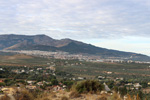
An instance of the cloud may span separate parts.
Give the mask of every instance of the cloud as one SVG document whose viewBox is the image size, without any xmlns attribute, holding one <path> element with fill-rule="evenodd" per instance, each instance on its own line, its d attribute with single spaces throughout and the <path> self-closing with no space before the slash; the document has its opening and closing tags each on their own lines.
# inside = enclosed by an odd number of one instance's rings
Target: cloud
<svg viewBox="0 0 150 100">
<path fill-rule="evenodd" d="M 150 10 L 149 12 L 150 7 L 148 6 L 150 2 L 147 0 L 126 0 L 122 1 L 118 0 L 26 0 L 22 1 L 18 0 L 0 0 L 0 34 L 8 34 L 12 33 L 19 34 L 46 34 L 52 37 L 57 38 L 66 38 L 79 39 L 86 38 L 90 39 L 113 38 L 120 38 L 128 36 L 137 36 L 150 37 L 150 27 L 149 29 L 150 23 L 149 17 L 150 15 Z"/>
<path fill-rule="evenodd" d="M 150 34 L 150 27 L 149 29 L 150 23 L 150 0 L 0 0 L 0 34 L 25 34 L 29 35 L 40 34 L 45 34 L 57 39 L 64 38 L 69 38 L 74 39 L 81 40 L 85 42 L 94 44 L 98 46 L 112 49 L 116 49 L 124 51 L 129 51 L 133 52 L 142 53 L 149 55 L 150 48 L 146 45 L 150 45 L 150 40 L 149 42 Z"/>
</svg>

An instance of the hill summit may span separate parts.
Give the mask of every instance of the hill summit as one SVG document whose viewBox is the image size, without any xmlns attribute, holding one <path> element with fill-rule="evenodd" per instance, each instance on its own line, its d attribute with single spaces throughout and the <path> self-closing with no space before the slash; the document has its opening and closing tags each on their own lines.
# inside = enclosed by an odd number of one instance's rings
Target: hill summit
<svg viewBox="0 0 150 100">
<path fill-rule="evenodd" d="M 97 47 L 93 45 L 84 43 L 79 41 L 69 39 L 65 39 L 57 40 L 50 37 L 46 35 L 19 35 L 12 34 L 8 35 L 0 35 L 0 50 L 33 50 L 50 51 L 60 51 L 67 52 L 73 54 L 77 54 L 94 55 L 104 57 L 113 57 L 132 58 L 140 60 L 149 60 L 149 57 L 145 55 L 135 53 L 119 51 L 115 50 L 112 50 L 100 47 Z"/>
</svg>

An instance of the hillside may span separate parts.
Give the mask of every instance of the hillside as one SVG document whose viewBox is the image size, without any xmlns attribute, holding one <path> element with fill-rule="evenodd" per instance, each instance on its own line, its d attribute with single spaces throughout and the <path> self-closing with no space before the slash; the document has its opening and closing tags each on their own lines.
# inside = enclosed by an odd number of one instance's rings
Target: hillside
<svg viewBox="0 0 150 100">
<path fill-rule="evenodd" d="M 68 52 L 74 54 L 78 54 L 95 55 L 100 56 L 104 58 L 107 57 L 119 57 L 126 58 L 124 57 L 131 58 L 137 60 L 144 60 L 149 61 L 150 59 L 149 57 L 145 55 L 128 52 L 126 52 L 114 50 L 107 49 L 99 47 L 94 46 L 90 44 L 87 44 L 82 42 L 69 39 L 65 39 L 57 40 L 45 35 L 34 35 L 30 36 L 26 35 L 17 35 L 12 34 L 8 35 L 0 35 L 0 50 L 33 50 L 50 51 L 61 51 Z"/>
<path fill-rule="evenodd" d="M 22 45 L 26 45 L 28 46 L 29 44 L 32 45 L 30 44 L 35 45 L 43 45 L 48 46 L 61 47 L 66 45 L 73 41 L 73 42 L 80 43 L 82 42 L 79 42 L 68 39 L 64 39 L 60 40 L 52 39 L 52 38 L 45 35 L 34 35 L 30 36 L 26 35 L 17 35 L 12 34 L 8 35 L 0 35 L 0 49 L 14 49 L 21 46 Z"/>
</svg>

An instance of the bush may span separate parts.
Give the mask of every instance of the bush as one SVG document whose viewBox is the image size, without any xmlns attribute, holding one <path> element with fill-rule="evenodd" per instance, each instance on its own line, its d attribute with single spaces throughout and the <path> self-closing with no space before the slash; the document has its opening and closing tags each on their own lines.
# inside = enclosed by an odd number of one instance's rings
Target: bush
<svg viewBox="0 0 150 100">
<path fill-rule="evenodd" d="M 122 100 L 119 95 L 120 94 L 114 93 L 112 96 L 111 100 Z"/>
<path fill-rule="evenodd" d="M 15 96 L 16 100 L 34 100 L 34 95 L 33 97 L 32 93 L 28 92 L 27 90 L 23 90 L 23 91 L 18 92 L 20 91 L 18 91 Z"/>
<path fill-rule="evenodd" d="M 122 97 L 127 94 L 127 90 L 126 87 L 121 87 L 120 89 L 119 87 L 119 92 Z"/>
<path fill-rule="evenodd" d="M 81 97 L 81 96 L 78 92 L 74 91 L 72 92 L 71 92 L 69 96 L 71 99 Z"/>
<path fill-rule="evenodd" d="M 58 81 L 56 79 L 52 79 L 51 81 L 52 85 L 58 85 Z"/>
<path fill-rule="evenodd" d="M 92 93 L 96 93 L 99 92 L 104 89 L 104 87 L 101 83 L 100 85 L 100 82 L 93 80 L 88 80 L 84 81 L 77 83 L 76 87 L 75 85 L 75 90 L 79 93 L 90 93 L 88 92 Z"/>
<path fill-rule="evenodd" d="M 67 86 L 68 89 L 70 89 L 73 84 L 73 81 L 64 81 L 63 84 Z"/>
<path fill-rule="evenodd" d="M 52 92 L 51 93 L 51 98 L 56 98 L 57 97 L 56 93 Z"/>
<path fill-rule="evenodd" d="M 0 100 L 12 100 L 8 97 L 9 96 L 5 94 L 4 96 L 0 98 Z"/>
<path fill-rule="evenodd" d="M 5 84 L 6 83 L 2 82 L 0 83 L 0 87 L 3 86 L 5 86 Z"/>
<path fill-rule="evenodd" d="M 60 99 L 63 100 L 69 100 L 68 97 L 64 96 Z"/>
<path fill-rule="evenodd" d="M 52 94 L 46 93 L 40 93 L 42 94 L 38 94 L 34 100 L 53 100 L 53 98 L 49 96 Z"/>
<path fill-rule="evenodd" d="M 107 98 L 103 96 L 104 97 L 99 97 L 95 100 L 107 100 Z"/>
</svg>

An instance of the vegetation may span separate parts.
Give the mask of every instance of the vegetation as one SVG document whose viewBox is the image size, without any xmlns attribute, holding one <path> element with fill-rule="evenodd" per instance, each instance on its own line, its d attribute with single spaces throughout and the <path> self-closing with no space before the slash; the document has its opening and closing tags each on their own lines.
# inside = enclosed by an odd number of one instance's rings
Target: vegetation
<svg viewBox="0 0 150 100">
<path fill-rule="evenodd" d="M 150 66 L 149 64 L 141 64 L 122 62 L 124 63 L 113 63 L 109 62 L 105 63 L 99 62 L 88 62 L 76 60 L 70 60 L 50 59 L 34 57 L 30 57 L 23 55 L 22 54 L 23 58 L 19 56 L 13 55 L 14 57 L 18 57 L 20 58 L 5 60 L 8 59 L 9 55 L 6 58 L 1 60 L 0 63 L 0 79 L 4 81 L 0 82 L 0 87 L 20 87 L 20 84 L 24 86 L 31 85 L 31 84 L 27 82 L 28 81 L 35 81 L 32 85 L 38 87 L 37 89 L 30 91 L 31 90 L 19 91 L 15 96 L 15 98 L 19 98 L 17 99 L 23 98 L 23 100 L 55 100 L 54 98 L 65 100 L 70 99 L 91 97 L 88 95 L 96 95 L 97 97 L 92 100 L 121 100 L 125 96 L 130 100 L 135 100 L 133 99 L 138 98 L 141 100 L 145 100 L 145 98 L 150 98 L 150 94 L 142 91 L 144 90 L 142 89 L 149 89 L 150 87 L 147 82 L 150 82 L 149 76 L 150 76 L 149 70 L 150 70 L 149 66 Z M 111 93 L 104 94 L 100 94 L 103 89 L 104 91 L 104 86 L 101 84 L 106 83 L 111 90 L 117 92 L 111 95 L 107 95 Z M 52 90 L 47 90 L 52 88 L 57 85 L 61 87 L 65 86 L 66 91 L 65 90 L 64 93 L 57 92 L 59 93 L 52 93 Z M 142 86 L 138 88 L 133 87 L 135 83 L 138 83 Z M 6 99 L 6 100 L 10 98 L 7 95 L 2 97 Z M 53 66 L 55 70 L 56 67 L 56 71 L 49 68 Z M 43 85 L 37 85 L 40 81 Z M 126 85 L 129 83 L 133 84 L 130 86 Z M 99 78 L 100 75 L 103 78 Z M 81 79 L 77 78 L 81 76 Z M 1 90 L 1 94 L 5 94 L 2 92 Z M 44 93 L 46 90 L 47 94 Z M 110 74 L 106 72 L 111 72 Z"/>
<path fill-rule="evenodd" d="M 71 61 L 66 64 L 65 65 L 65 60 L 64 62 L 63 60 L 58 63 L 59 62 L 55 62 L 59 65 L 56 66 L 56 68 L 59 72 L 60 69 L 62 71 L 71 73 L 72 75 L 85 77 L 90 78 L 92 77 L 93 78 L 100 75 L 106 77 L 111 77 L 115 78 L 118 77 L 118 76 L 123 78 L 128 81 L 137 82 L 146 82 L 150 81 L 149 76 L 150 76 L 149 69 L 150 71 L 149 65 L 150 67 L 150 64 L 144 64 L 128 63 L 127 62 L 121 63 L 108 63 L 92 62 L 85 62 L 75 61 L 71 63 Z M 112 72 L 112 74 L 108 74 L 107 72 Z M 61 65 L 58 64 L 61 63 Z"/>
<path fill-rule="evenodd" d="M 23 91 L 18 91 L 15 95 L 15 99 L 18 100 L 34 100 L 34 98 L 33 94 L 28 91 L 24 89 Z"/>
<path fill-rule="evenodd" d="M 69 96 L 71 98 L 69 99 L 77 98 L 81 97 L 81 94 L 80 93 L 76 91 L 72 91 Z"/>
<path fill-rule="evenodd" d="M 77 91 L 79 93 L 96 93 L 101 92 L 104 88 L 105 87 L 101 84 L 100 83 L 100 82 L 93 80 L 88 80 L 80 82 L 79 82 L 75 85 L 74 89 L 75 87 L 75 91 Z"/>
<path fill-rule="evenodd" d="M 0 98 L 0 100 L 11 100 L 9 96 L 5 94 L 4 96 Z"/>
<path fill-rule="evenodd" d="M 119 76 L 124 78 L 125 80 L 129 80 L 133 82 L 139 82 L 141 83 L 150 81 L 149 76 L 150 76 L 149 71 L 150 70 L 149 68 L 150 64 L 145 64 L 127 63 L 128 62 L 120 63 L 105 63 L 91 62 L 87 62 L 76 60 L 67 60 L 53 59 L 49 59 L 37 57 L 28 56 L 24 55 L 12 55 L 8 56 L 0 56 L 1 60 L 0 61 L 0 67 L 8 70 L 4 71 L 0 71 L 0 78 L 4 78 L 9 76 L 13 76 L 13 74 L 6 75 L 12 69 L 17 68 L 15 69 L 20 69 L 25 66 L 29 67 L 27 68 L 48 67 L 52 65 L 55 65 L 56 71 L 57 76 L 60 78 L 68 77 L 70 78 L 76 76 L 80 76 L 89 78 L 101 75 L 107 77 L 114 77 L 114 78 Z M 21 73 L 20 75 L 16 75 L 16 79 L 20 78 L 22 77 Z M 37 76 L 33 75 L 32 77 L 29 77 L 29 79 L 35 78 Z M 108 74 L 105 72 L 110 72 L 111 70 L 112 74 Z M 28 77 L 23 76 L 26 78 Z"/>
<path fill-rule="evenodd" d="M 68 97 L 64 96 L 60 99 L 63 100 L 69 100 Z"/>
<path fill-rule="evenodd" d="M 106 57 L 125 57 L 132 59 L 131 56 L 136 59 L 141 60 L 141 59 L 145 60 L 150 59 L 149 57 L 141 54 L 139 54 L 128 52 L 119 51 L 115 50 L 111 50 L 94 46 L 90 44 L 87 44 L 82 42 L 76 41 L 69 39 L 56 40 L 49 37 L 45 35 L 26 36 L 24 35 L 16 35 L 12 34 L 14 35 L 0 35 L 0 49 L 15 50 L 35 50 L 52 51 L 61 51 L 65 52 L 74 53 L 81 54 L 79 53 L 87 54 L 91 54 L 98 55 L 105 58 Z"/>
<path fill-rule="evenodd" d="M 103 85 L 100 84 L 100 82 L 93 80 L 89 80 L 87 81 L 83 81 L 75 83 L 72 87 L 70 91 L 71 92 L 64 91 L 50 92 L 46 92 L 30 91 L 26 89 L 17 90 L 14 96 L 16 100 L 80 100 L 87 99 L 89 100 L 89 98 L 93 100 L 123 100 L 124 96 L 126 96 L 126 100 L 147 100 L 148 97 L 143 94 L 139 91 L 133 94 L 129 92 L 126 88 L 127 87 L 123 87 L 118 89 L 119 93 L 114 92 L 111 96 L 110 94 L 112 93 L 103 93 L 99 91 L 104 90 L 105 92 Z M 9 96 L 5 95 L 0 98 L 0 100 L 10 100 Z"/>
</svg>

